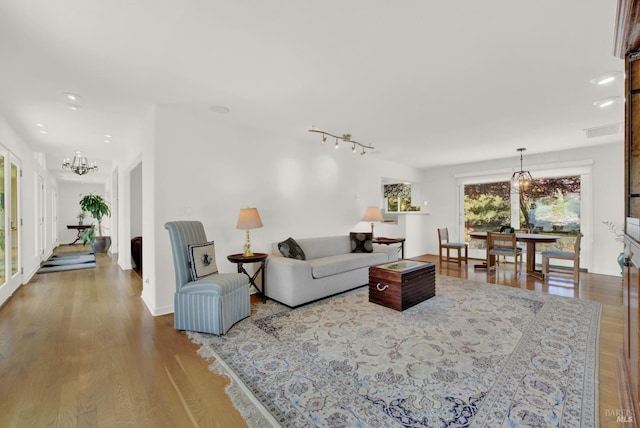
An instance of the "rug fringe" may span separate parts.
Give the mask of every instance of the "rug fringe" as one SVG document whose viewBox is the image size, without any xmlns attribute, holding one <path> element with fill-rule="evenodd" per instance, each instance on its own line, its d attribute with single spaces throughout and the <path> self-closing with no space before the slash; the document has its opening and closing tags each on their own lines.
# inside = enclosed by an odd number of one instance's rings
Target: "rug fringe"
<svg viewBox="0 0 640 428">
<path fill-rule="evenodd" d="M 281 426 L 261 403 L 238 377 L 210 347 L 204 345 L 198 333 L 188 332 L 190 339 L 195 343 L 201 346 L 197 353 L 202 357 L 208 360 L 214 360 L 209 366 L 209 370 L 214 373 L 229 378 L 230 382 L 225 388 L 226 393 L 247 424 L 251 428 L 280 428 Z"/>
</svg>

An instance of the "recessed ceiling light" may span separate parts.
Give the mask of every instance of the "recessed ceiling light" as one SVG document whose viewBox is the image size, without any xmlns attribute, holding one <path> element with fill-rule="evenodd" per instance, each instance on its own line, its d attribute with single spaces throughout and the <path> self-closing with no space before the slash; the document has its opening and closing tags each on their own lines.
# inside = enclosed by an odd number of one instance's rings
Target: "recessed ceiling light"
<svg viewBox="0 0 640 428">
<path fill-rule="evenodd" d="M 107 139 L 102 140 L 105 142 L 103 143 L 111 143 L 111 140 Z"/>
<path fill-rule="evenodd" d="M 67 103 L 67 105 L 70 109 L 75 111 L 79 109 L 80 107 L 79 105 L 70 103 Z"/>
<path fill-rule="evenodd" d="M 609 107 L 618 101 L 620 97 L 618 96 L 611 96 L 613 97 L 609 97 L 598 100 L 593 103 L 593 105 L 598 107 L 600 108 L 604 108 Z"/>
<path fill-rule="evenodd" d="M 38 127 L 42 128 L 46 126 L 45 125 L 41 123 L 36 123 L 35 126 Z"/>
<path fill-rule="evenodd" d="M 80 99 L 80 96 L 74 93 L 68 92 L 64 92 L 64 96 L 69 100 L 72 101 L 76 101 Z"/>
<path fill-rule="evenodd" d="M 215 105 L 210 107 L 210 110 L 216 113 L 221 114 L 228 114 L 230 111 L 231 110 L 227 107 L 219 105 Z"/>
<path fill-rule="evenodd" d="M 612 71 L 590 80 L 591 83 L 596 84 L 600 86 L 605 86 L 612 83 L 613 82 L 619 77 L 623 74 L 619 71 Z"/>
<path fill-rule="evenodd" d="M 112 135 L 108 134 L 105 134 L 104 137 L 109 139 L 112 138 Z"/>
<path fill-rule="evenodd" d="M 48 132 L 46 130 L 42 129 L 39 131 L 41 134 L 47 134 Z"/>
</svg>

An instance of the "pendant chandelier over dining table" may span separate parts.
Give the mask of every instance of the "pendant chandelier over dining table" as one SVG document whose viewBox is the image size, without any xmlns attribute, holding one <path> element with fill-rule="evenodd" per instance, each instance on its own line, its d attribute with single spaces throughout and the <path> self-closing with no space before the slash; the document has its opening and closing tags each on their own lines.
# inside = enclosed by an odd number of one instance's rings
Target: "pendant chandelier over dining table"
<svg viewBox="0 0 640 428">
<path fill-rule="evenodd" d="M 69 158 L 64 159 L 62 166 L 63 169 L 69 169 L 78 175 L 84 175 L 92 171 L 98 171 L 98 166 L 96 162 L 89 163 L 86 157 L 84 156 L 78 150 L 71 161 Z"/>
<path fill-rule="evenodd" d="M 531 173 L 528 171 L 523 170 L 523 153 L 527 148 L 518 148 L 517 151 L 520 152 L 520 170 L 513 173 L 511 179 L 511 187 L 520 189 L 524 187 L 527 183 L 533 180 Z"/>
</svg>

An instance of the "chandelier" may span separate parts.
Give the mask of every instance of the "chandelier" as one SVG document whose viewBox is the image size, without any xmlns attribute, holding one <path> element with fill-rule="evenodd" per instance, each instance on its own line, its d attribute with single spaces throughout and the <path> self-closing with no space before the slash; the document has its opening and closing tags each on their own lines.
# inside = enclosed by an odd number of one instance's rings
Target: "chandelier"
<svg viewBox="0 0 640 428">
<path fill-rule="evenodd" d="M 78 175 L 84 175 L 89 172 L 98 170 L 98 166 L 96 162 L 89 163 L 86 157 L 81 154 L 81 152 L 76 152 L 71 162 L 68 158 L 64 159 L 62 166 L 63 169 L 69 168 L 72 171 Z"/>
<path fill-rule="evenodd" d="M 528 171 L 523 170 L 523 157 L 522 153 L 527 149 L 525 148 L 518 148 L 517 151 L 520 152 L 520 170 L 513 173 L 511 180 L 511 185 L 513 189 L 517 188 L 523 190 L 528 183 L 533 180 L 531 173 Z"/>
<path fill-rule="evenodd" d="M 362 149 L 360 155 L 366 155 L 365 149 L 375 150 L 373 146 L 365 144 L 352 140 L 351 135 L 347 133 L 340 136 L 324 131 L 318 130 L 312 128 L 308 131 L 322 134 L 322 138 L 321 143 L 324 144 L 327 140 L 327 136 L 335 139 L 335 143 L 334 147 L 339 150 L 340 146 L 340 141 L 344 142 L 351 146 L 352 152 L 356 153 L 358 148 Z"/>
</svg>

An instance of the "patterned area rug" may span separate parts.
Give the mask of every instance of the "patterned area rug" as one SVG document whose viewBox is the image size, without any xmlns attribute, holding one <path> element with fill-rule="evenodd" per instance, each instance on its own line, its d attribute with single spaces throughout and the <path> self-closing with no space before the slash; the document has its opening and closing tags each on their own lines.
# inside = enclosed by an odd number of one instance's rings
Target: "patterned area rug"
<svg viewBox="0 0 640 428">
<path fill-rule="evenodd" d="M 597 398 L 597 359 L 600 306 L 597 302 L 566 298 L 502 286 L 438 276 L 435 297 L 403 312 L 399 312 L 368 302 L 368 288 L 363 288 L 293 310 L 271 301 L 252 305 L 252 316 L 238 323 L 223 337 L 190 332 L 192 340 L 201 345 L 200 355 L 218 358 L 212 369 L 223 373 L 227 367 L 241 384 L 234 386 L 252 392 L 247 398 L 236 393 L 231 396 L 251 426 L 262 426 L 274 421 L 285 427 L 391 427 L 460 427 L 464 426 L 509 427 L 593 427 L 598 425 Z M 268 411 L 267 419 L 261 418 L 252 400 Z"/>
</svg>

